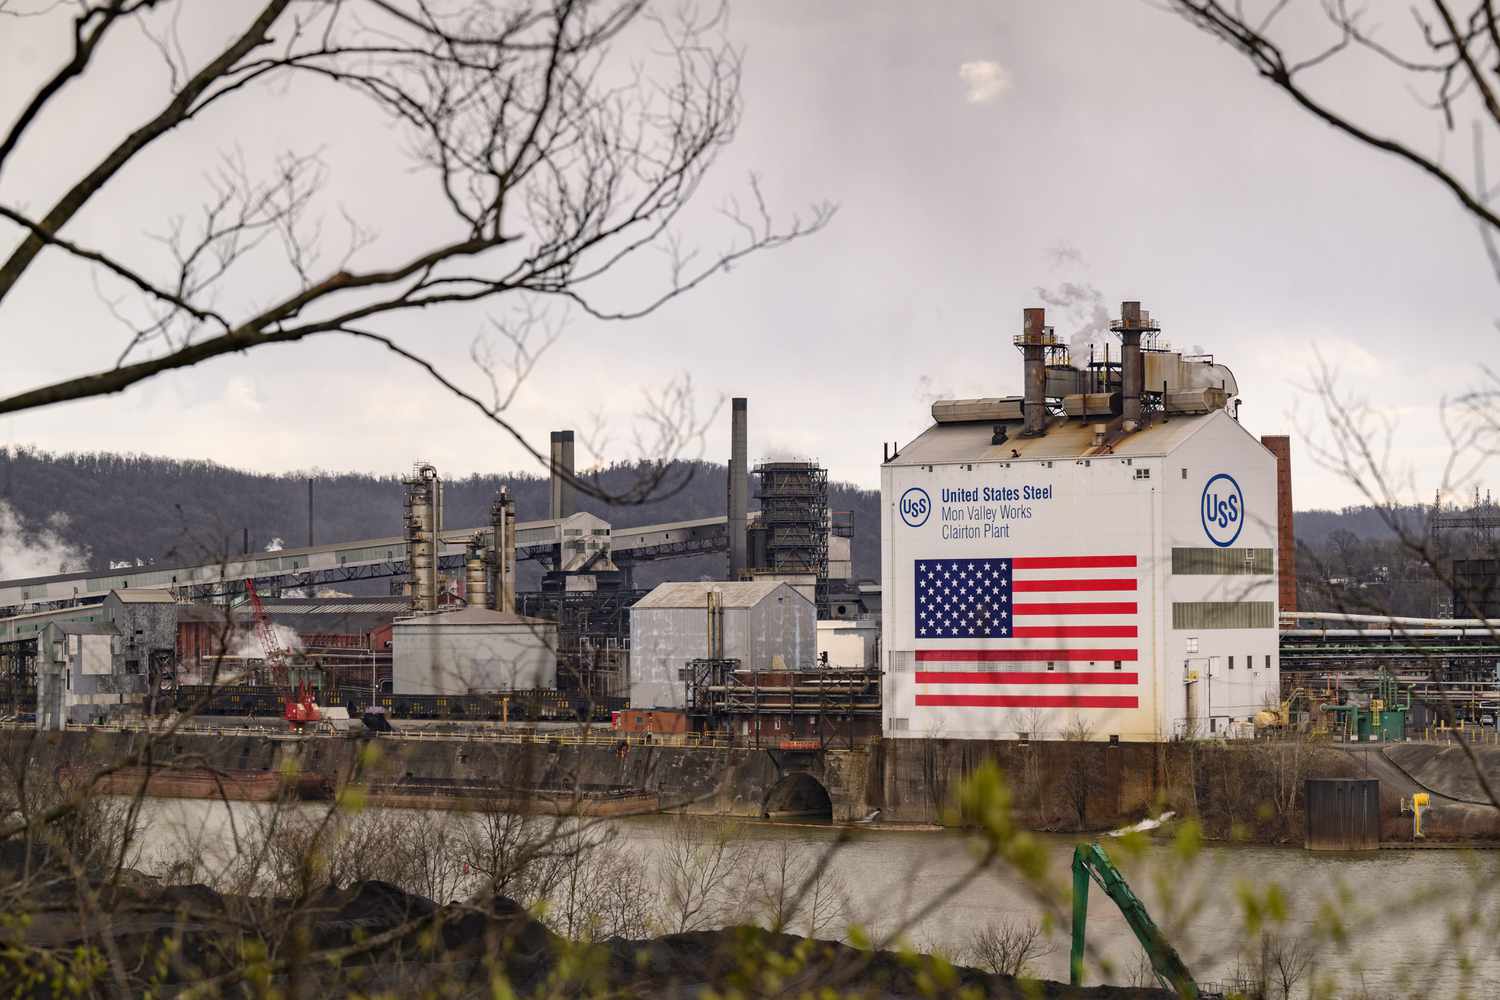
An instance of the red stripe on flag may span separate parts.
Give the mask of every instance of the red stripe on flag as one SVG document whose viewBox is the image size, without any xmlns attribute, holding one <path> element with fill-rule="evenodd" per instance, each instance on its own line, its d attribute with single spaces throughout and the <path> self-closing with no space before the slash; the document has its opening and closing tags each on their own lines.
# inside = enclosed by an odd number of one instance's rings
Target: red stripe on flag
<svg viewBox="0 0 1500 1000">
<path fill-rule="evenodd" d="M 1072 592 L 1095 591 L 1133 591 L 1137 589 L 1137 581 L 1133 579 L 1087 579 L 1065 580 L 1029 579 L 1025 580 L 1013 580 L 1011 587 L 1013 592 Z"/>
<path fill-rule="evenodd" d="M 1063 638 L 1135 638 L 1139 635 L 1137 627 L 1130 625 L 1092 625 L 1088 626 L 1017 626 L 1012 629 L 1012 637 L 1018 639 Z"/>
<path fill-rule="evenodd" d="M 1136 614 L 1138 609 L 1136 602 L 1064 602 L 1052 603 L 1015 604 L 1012 609 L 1014 615 L 1066 615 L 1111 614 L 1115 615 Z"/>
<path fill-rule="evenodd" d="M 945 649 L 922 649 L 915 652 L 915 659 L 920 662 L 984 662 L 1081 661 L 1120 660 L 1137 661 L 1138 649 L 1047 649 L 993 648 L 979 649 L 949 648 Z"/>
<path fill-rule="evenodd" d="M 965 695 L 917 694 L 915 704 L 920 707 L 1003 707 L 1032 708 L 1138 708 L 1138 698 L 1131 696 L 1068 695 Z"/>
<path fill-rule="evenodd" d="M 1138 680 L 1138 673 L 1087 671 L 1067 673 L 1028 671 L 994 672 L 938 671 L 916 671 L 916 684 L 1082 684 L 1105 685 L 1135 685 Z"/>
<path fill-rule="evenodd" d="M 1014 569 L 1110 568 L 1136 567 L 1138 558 L 1133 555 L 1119 555 L 1117 556 L 1069 556 L 1047 557 L 1019 557 L 1011 559 Z"/>
</svg>

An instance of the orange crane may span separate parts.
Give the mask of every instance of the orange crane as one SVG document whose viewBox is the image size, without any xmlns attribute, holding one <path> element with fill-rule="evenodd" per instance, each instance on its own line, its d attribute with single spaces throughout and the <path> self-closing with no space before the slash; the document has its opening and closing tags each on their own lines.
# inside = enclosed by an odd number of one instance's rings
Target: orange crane
<svg viewBox="0 0 1500 1000">
<path fill-rule="evenodd" d="M 280 643 L 273 625 L 263 605 L 252 579 L 246 579 L 246 588 L 252 606 L 258 637 L 266 655 L 266 664 L 270 671 L 273 683 L 285 689 L 284 704 L 284 717 L 294 730 L 301 731 L 306 724 L 319 722 L 321 718 L 313 689 L 303 677 L 294 691 L 290 686 L 288 655 Z"/>
</svg>

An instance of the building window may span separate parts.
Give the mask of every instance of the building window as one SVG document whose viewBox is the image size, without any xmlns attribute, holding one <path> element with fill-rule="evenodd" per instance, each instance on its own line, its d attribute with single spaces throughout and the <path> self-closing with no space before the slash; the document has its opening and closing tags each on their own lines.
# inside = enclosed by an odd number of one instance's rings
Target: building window
<svg viewBox="0 0 1500 1000">
<path fill-rule="evenodd" d="M 1113 670 L 1122 670 L 1122 661 L 1117 660 L 1113 662 Z"/>
<path fill-rule="evenodd" d="M 1271 655 L 1266 653 L 1265 660 L 1265 666 L 1268 670 L 1271 666 Z"/>
<path fill-rule="evenodd" d="M 125 660 L 125 673 L 131 675 L 138 675 L 140 672 L 140 662 L 137 660 Z"/>
<path fill-rule="evenodd" d="M 1136 468 L 1134 478 L 1138 480 L 1149 479 L 1150 477 L 1150 468 Z"/>
<path fill-rule="evenodd" d="M 1188 477 L 1188 470 L 1185 468 L 1181 468 L 1181 479 L 1186 480 Z"/>
<path fill-rule="evenodd" d="M 1234 667 L 1234 657 L 1231 655 L 1227 657 L 1228 669 L 1233 671 Z"/>
<path fill-rule="evenodd" d="M 1174 602 L 1172 606 L 1172 628 L 1177 629 L 1225 629 L 1236 628 L 1271 629 L 1276 627 L 1276 602 L 1247 602 Z"/>
<path fill-rule="evenodd" d="M 1271 575 L 1274 569 L 1272 548 L 1260 548 L 1173 547 L 1172 552 L 1172 572 L 1177 575 Z"/>
</svg>

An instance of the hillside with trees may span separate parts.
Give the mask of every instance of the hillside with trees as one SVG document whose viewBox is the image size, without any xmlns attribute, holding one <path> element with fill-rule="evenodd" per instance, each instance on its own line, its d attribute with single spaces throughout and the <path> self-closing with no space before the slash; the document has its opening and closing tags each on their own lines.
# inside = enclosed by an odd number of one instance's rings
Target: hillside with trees
<svg viewBox="0 0 1500 1000">
<path fill-rule="evenodd" d="M 313 481 L 313 539 L 319 543 L 401 535 L 403 490 L 400 477 L 312 471 L 270 475 L 247 472 L 210 462 L 98 453 L 58 455 L 27 448 L 0 449 L 0 580 L 82 569 L 104 570 L 113 565 L 166 565 L 206 561 L 241 552 L 247 538 L 251 551 L 308 544 L 308 479 Z M 714 462 L 674 464 L 663 479 L 658 501 L 614 507 L 581 495 L 577 505 L 623 528 L 724 514 L 726 503 L 726 466 Z M 540 475 L 517 473 L 445 481 L 446 524 L 453 528 L 487 524 L 489 504 L 502 484 L 515 496 L 520 521 L 548 517 L 548 480 Z M 856 577 L 878 578 L 879 542 L 878 493 L 849 484 L 830 483 L 830 507 L 853 514 L 855 530 L 853 561 Z M 635 577 L 645 587 L 666 578 L 691 579 L 723 575 L 725 557 L 713 554 L 643 566 Z M 642 480 L 642 469 L 617 465 L 592 474 L 604 492 L 620 495 Z"/>
</svg>

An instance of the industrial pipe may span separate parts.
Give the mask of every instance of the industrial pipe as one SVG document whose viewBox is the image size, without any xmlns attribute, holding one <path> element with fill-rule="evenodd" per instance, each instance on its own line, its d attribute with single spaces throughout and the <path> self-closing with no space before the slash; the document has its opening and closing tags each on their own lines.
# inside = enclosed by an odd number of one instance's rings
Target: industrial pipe
<svg viewBox="0 0 1500 1000">
<path fill-rule="evenodd" d="M 1300 611 L 1293 613 L 1281 613 L 1280 618 L 1284 621 L 1313 620 L 1318 621 L 1361 622 L 1379 623 L 1391 626 L 1400 625 L 1415 625 L 1441 628 L 1472 627 L 1500 630 L 1500 620 L 1472 619 L 1441 619 L 1358 614 L 1338 612 L 1307 612 Z"/>
</svg>

